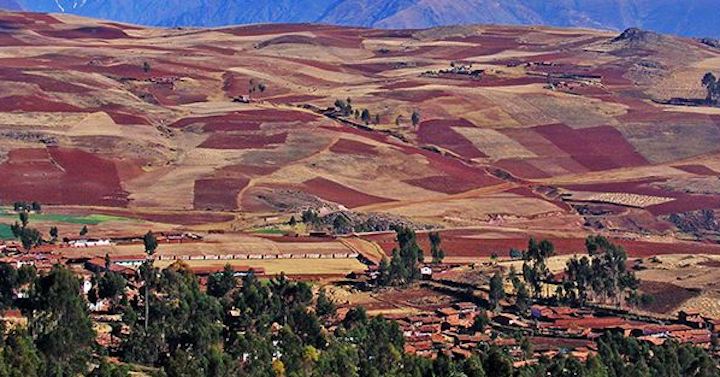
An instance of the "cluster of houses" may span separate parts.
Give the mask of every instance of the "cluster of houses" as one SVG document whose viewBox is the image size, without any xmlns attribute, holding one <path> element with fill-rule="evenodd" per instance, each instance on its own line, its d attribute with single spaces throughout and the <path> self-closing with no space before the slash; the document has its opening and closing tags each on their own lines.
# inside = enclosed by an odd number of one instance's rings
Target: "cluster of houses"
<svg viewBox="0 0 720 377">
<path fill-rule="evenodd" d="M 469 302 L 457 302 L 450 306 L 439 308 L 432 312 L 409 316 L 391 316 L 399 323 L 406 339 L 405 352 L 433 358 L 439 353 L 461 358 L 468 357 L 482 343 L 506 347 L 519 365 L 531 363 L 542 357 L 551 358 L 559 354 L 571 355 L 580 360 L 585 360 L 597 352 L 596 339 L 608 332 L 620 333 L 627 337 L 634 337 L 640 341 L 658 345 L 670 340 L 680 343 L 688 343 L 707 349 L 712 349 L 714 340 L 720 331 L 720 321 L 702 316 L 698 312 L 681 311 L 675 319 L 663 320 L 608 313 L 604 314 L 588 309 L 536 305 L 532 307 L 528 315 L 521 316 L 508 312 L 497 312 L 487 311 Z M 516 334 L 523 334 L 531 345 L 530 349 L 524 348 Z M 477 325 L 484 321 L 489 324 L 484 328 Z M 475 321 L 478 316 L 486 317 L 481 321 Z"/>
</svg>

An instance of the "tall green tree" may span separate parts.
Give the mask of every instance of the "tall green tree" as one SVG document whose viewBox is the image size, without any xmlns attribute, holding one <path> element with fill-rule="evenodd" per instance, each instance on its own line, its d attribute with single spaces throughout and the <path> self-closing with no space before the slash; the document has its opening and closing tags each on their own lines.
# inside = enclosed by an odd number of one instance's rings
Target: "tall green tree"
<svg viewBox="0 0 720 377">
<path fill-rule="evenodd" d="M 45 361 L 47 376 L 73 376 L 85 373 L 94 341 L 95 335 L 87 310 L 87 304 L 81 293 L 80 280 L 67 268 L 60 266 L 56 266 L 47 274 L 37 279 L 30 295 L 30 308 L 28 312 L 30 332 Z"/>
</svg>

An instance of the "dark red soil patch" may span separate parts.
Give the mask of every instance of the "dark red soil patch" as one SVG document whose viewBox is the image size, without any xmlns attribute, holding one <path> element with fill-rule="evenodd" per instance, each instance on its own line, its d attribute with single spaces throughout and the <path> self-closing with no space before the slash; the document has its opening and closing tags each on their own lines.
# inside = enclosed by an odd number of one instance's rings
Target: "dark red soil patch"
<svg viewBox="0 0 720 377">
<path fill-rule="evenodd" d="M 686 165 L 682 165 L 672 167 L 694 174 L 708 176 L 716 176 L 720 175 L 719 173 L 703 165 L 691 164 Z"/>
<path fill-rule="evenodd" d="M 66 103 L 58 102 L 38 96 L 10 96 L 0 98 L 0 111 L 5 112 L 21 111 L 32 112 L 86 112 L 88 111 Z"/>
<path fill-rule="evenodd" d="M 720 195 L 701 195 L 681 194 L 683 195 L 678 195 L 674 201 L 647 207 L 646 209 L 656 216 L 693 211 L 704 209 L 716 209 L 720 208 Z"/>
<path fill-rule="evenodd" d="M 238 195 L 242 189 L 246 187 L 249 182 L 248 178 L 225 178 L 219 179 L 214 178 L 195 181 L 194 190 L 194 208 L 198 210 L 234 210 L 238 208 L 237 199 Z"/>
<path fill-rule="evenodd" d="M 452 127 L 463 126 L 467 126 L 472 127 L 473 125 L 465 119 L 458 120 L 431 120 L 422 122 L 417 133 L 420 143 L 435 145 L 449 150 L 467 159 L 488 157 L 480 151 L 466 138 L 452 129 Z"/>
<path fill-rule="evenodd" d="M 687 289 L 670 283 L 654 281 L 641 281 L 638 289 L 642 292 L 650 295 L 654 298 L 652 304 L 642 307 L 646 310 L 657 313 L 670 313 L 688 300 L 699 295 L 699 292 Z"/>
<path fill-rule="evenodd" d="M 120 125 L 147 125 L 151 123 L 145 118 L 141 116 L 121 111 L 115 110 L 105 110 L 106 113 L 112 118 L 114 122 Z"/>
<path fill-rule="evenodd" d="M 390 202 L 393 200 L 366 194 L 321 177 L 318 177 L 304 182 L 303 186 L 306 191 L 328 201 L 338 203 L 350 208 L 360 207 L 372 204 Z"/>
<path fill-rule="evenodd" d="M 716 268 L 720 268 L 720 261 L 716 260 L 708 260 L 704 261 L 697 264 L 705 267 Z"/>
<path fill-rule="evenodd" d="M 115 206 L 126 206 L 128 202 L 127 193 L 122 189 L 115 164 L 96 155 L 79 150 L 53 147 L 45 149 L 22 149 L 11 151 L 8 160 L 0 166 L 0 195 L 8 201 L 21 200 L 31 201 L 35 200 L 50 204 L 94 205 Z"/>
<path fill-rule="evenodd" d="M 321 96 L 307 95 L 303 95 L 299 94 L 297 95 L 292 95 L 280 96 L 272 98 L 267 99 L 268 102 L 282 104 L 288 103 L 290 104 L 311 102 L 321 100 L 325 98 Z"/>
<path fill-rule="evenodd" d="M 47 29 L 39 31 L 38 32 L 43 35 L 55 38 L 70 39 L 80 39 L 84 38 L 99 39 L 115 39 L 130 38 L 123 30 L 114 27 L 98 26 L 89 26 L 87 27 L 83 27 L 67 30 L 59 30 Z"/>
<path fill-rule="evenodd" d="M 235 219 L 232 214 L 187 211 L 168 213 L 156 213 L 136 212 L 132 210 L 116 210 L 105 208 L 99 209 L 87 213 L 95 213 L 119 216 L 138 219 L 153 222 L 166 224 L 189 225 L 196 225 L 226 222 Z"/>
<path fill-rule="evenodd" d="M 447 256 L 469 258 L 486 258 L 496 254 L 502 258 L 508 258 L 510 248 L 527 249 L 528 238 L 513 238 L 491 239 L 470 238 L 474 235 L 480 235 L 475 231 L 452 230 L 450 231 L 441 231 L 443 249 Z M 613 239 L 614 242 L 624 247 L 630 257 L 647 257 L 666 254 L 720 254 L 720 245 L 695 242 L 659 243 L 618 239 Z M 546 238 L 553 242 L 557 254 L 563 255 L 582 254 L 586 253 L 584 238 L 566 238 L 544 237 L 540 235 L 535 235 L 537 239 Z M 383 234 L 364 236 L 363 238 L 374 241 L 389 255 L 396 245 L 395 234 Z M 426 233 L 418 233 L 418 241 L 422 249 L 427 253 L 429 249 L 429 241 Z"/>
<path fill-rule="evenodd" d="M 287 136 L 287 132 L 268 135 L 264 134 L 238 134 L 218 132 L 211 134 L 209 138 L 202 143 L 199 148 L 226 149 L 264 149 L 271 148 L 279 144 L 285 143 Z"/>
<path fill-rule="evenodd" d="M 432 191 L 440 192 L 450 194 L 456 194 L 474 189 L 479 187 L 474 182 L 465 178 L 440 175 L 442 176 L 433 176 L 402 181 L 403 182 Z"/>
<path fill-rule="evenodd" d="M 374 95 L 390 99 L 415 103 L 419 103 L 433 99 L 452 96 L 452 94 L 442 90 L 393 90 L 391 91 L 386 91 L 371 93 Z"/>
<path fill-rule="evenodd" d="M 582 165 L 593 171 L 606 170 L 623 167 L 648 165 L 648 163 L 621 134 L 617 129 L 608 126 L 593 127 L 576 130 L 564 125 L 559 124 L 536 127 L 535 130 L 571 156 Z"/>
<path fill-rule="evenodd" d="M 148 91 L 157 101 L 160 105 L 167 106 L 174 106 L 192 103 L 203 102 L 207 101 L 207 96 L 204 94 L 192 91 L 188 91 L 173 89 L 172 85 L 156 84 L 149 88 Z"/>
<path fill-rule="evenodd" d="M 537 179 L 546 178 L 550 177 L 550 175 L 524 160 L 514 160 L 510 159 L 508 160 L 503 160 L 497 161 L 494 165 L 504 169 L 508 171 L 515 176 L 522 178 L 529 179 Z"/>
<path fill-rule="evenodd" d="M 357 141 L 341 138 L 330 147 L 330 151 L 335 153 L 344 154 L 349 154 L 371 156 L 377 156 L 378 153 L 374 146 Z"/>
<path fill-rule="evenodd" d="M 15 68 L 4 66 L 0 68 L 0 80 L 34 84 L 41 88 L 44 91 L 70 93 L 88 93 L 88 88 L 80 86 L 70 83 L 52 79 L 53 78 L 25 73 L 22 68 Z M 28 59 L 21 59 L 25 60 L 26 68 L 28 63 Z"/>
<path fill-rule="evenodd" d="M 197 127 L 202 127 L 203 130 L 207 132 L 224 131 L 259 131 L 262 122 L 247 120 L 248 116 L 240 116 L 239 113 L 230 113 L 218 116 L 198 117 L 190 117 L 181 119 L 172 124 L 170 127 L 176 128 Z"/>
<path fill-rule="evenodd" d="M 382 86 L 381 89 L 391 90 L 396 89 L 403 89 L 420 87 L 426 85 L 426 83 L 421 82 L 405 81 L 401 81 Z"/>
<path fill-rule="evenodd" d="M 640 179 L 642 180 L 632 181 L 609 182 L 599 183 L 580 184 L 570 185 L 563 185 L 562 187 L 572 190 L 579 191 L 604 192 L 622 192 L 642 195 L 661 196 L 671 196 L 672 192 L 662 190 L 650 184 L 664 181 L 663 179 L 655 178 Z"/>
</svg>

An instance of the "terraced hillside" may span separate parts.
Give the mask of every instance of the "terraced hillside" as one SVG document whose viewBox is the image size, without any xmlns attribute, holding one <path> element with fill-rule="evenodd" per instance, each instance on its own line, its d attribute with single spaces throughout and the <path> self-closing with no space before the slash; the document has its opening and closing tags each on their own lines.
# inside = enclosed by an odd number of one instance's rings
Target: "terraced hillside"
<svg viewBox="0 0 720 377">
<path fill-rule="evenodd" d="M 150 29 L 65 16 L 0 12 L 0 198 L 4 202 L 36 200 L 49 205 L 93 207 L 104 212 L 182 224 L 236 220 L 239 227 L 270 215 L 297 213 L 303 209 L 323 207 L 395 215 L 425 224 L 579 236 L 590 230 L 659 237 L 693 237 L 692 231 L 677 225 L 697 210 L 720 208 L 719 108 L 662 105 L 668 98 L 705 98 L 699 78 L 719 65 L 720 51 L 694 41 L 633 30 L 620 35 L 588 30 L 487 26 L 398 31 L 307 25 L 261 25 L 216 29 Z M 337 99 L 351 99 L 349 113 L 334 107 Z"/>
</svg>

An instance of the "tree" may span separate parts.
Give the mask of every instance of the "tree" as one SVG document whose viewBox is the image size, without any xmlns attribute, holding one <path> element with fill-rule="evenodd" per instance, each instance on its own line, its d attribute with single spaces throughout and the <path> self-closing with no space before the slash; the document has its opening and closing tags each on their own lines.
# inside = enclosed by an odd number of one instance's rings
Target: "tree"
<svg viewBox="0 0 720 377">
<path fill-rule="evenodd" d="M 368 109 L 363 109 L 360 117 L 361 119 L 366 125 L 370 123 L 371 117 L 370 113 Z"/>
<path fill-rule="evenodd" d="M 374 121 L 374 123 L 375 125 L 379 125 L 380 121 L 380 116 L 379 114 L 375 114 Z"/>
<path fill-rule="evenodd" d="M 110 299 L 115 304 L 119 297 L 123 295 L 127 284 L 126 279 L 121 275 L 115 272 L 109 271 L 101 275 L 97 280 L 98 296 L 103 299 Z"/>
<path fill-rule="evenodd" d="M 237 280 L 235 276 L 235 270 L 228 264 L 226 264 L 222 272 L 212 274 L 208 279 L 208 283 L 207 290 L 208 294 L 214 297 L 219 298 L 226 296 L 226 295 L 237 287 Z"/>
<path fill-rule="evenodd" d="M 151 70 L 151 65 L 148 61 L 144 61 L 142 67 L 144 73 L 149 73 Z"/>
<path fill-rule="evenodd" d="M 505 298 L 504 284 L 503 279 L 502 273 L 497 270 L 490 280 L 489 285 L 489 299 L 492 309 L 495 310 L 499 303 L 499 301 Z"/>
<path fill-rule="evenodd" d="M 48 274 L 39 278 L 36 282 L 29 299 L 29 328 L 38 348 L 42 354 L 45 362 L 48 375 L 57 376 L 72 376 L 81 374 L 86 372 L 86 367 L 95 338 L 95 334 L 87 310 L 87 304 L 81 295 L 80 282 L 70 270 L 60 266 L 55 266 Z"/>
<path fill-rule="evenodd" d="M 87 235 L 89 231 L 87 225 L 83 225 L 79 233 L 80 236 L 84 236 Z"/>
<path fill-rule="evenodd" d="M 56 226 L 52 226 L 50 229 L 49 234 L 53 243 L 54 242 L 58 239 L 59 234 L 58 229 Z"/>
<path fill-rule="evenodd" d="M 297 225 L 297 221 L 294 215 L 293 215 L 288 222 L 288 225 L 292 227 L 295 227 Z"/>
<path fill-rule="evenodd" d="M 431 246 L 431 254 L 433 263 L 442 263 L 444 256 L 444 252 L 441 248 L 441 242 L 442 242 L 440 234 L 437 232 L 431 232 L 428 234 Z"/>
<path fill-rule="evenodd" d="M 32 211 L 38 213 L 42 212 L 42 208 L 40 203 L 36 201 L 33 201 L 31 204 Z"/>
<path fill-rule="evenodd" d="M 14 330 L 8 334 L 3 348 L 0 354 L 0 365 L 4 363 L 7 368 L 7 373 L 3 376 L 14 377 L 38 377 L 43 374 L 44 362 L 40 354 L 29 335 L 24 331 Z"/>
<path fill-rule="evenodd" d="M 420 122 L 421 121 L 421 117 L 420 113 L 416 110 L 415 112 L 414 110 L 411 116 L 411 121 L 413 125 L 413 126 L 417 126 Z"/>
<path fill-rule="evenodd" d="M 144 235 L 143 240 L 144 246 L 147 257 L 145 262 L 146 266 L 145 270 L 146 274 L 145 279 L 145 299 L 144 303 L 145 307 L 145 330 L 147 331 L 149 324 L 150 305 L 149 296 L 150 274 L 154 273 L 153 264 L 153 256 L 155 253 L 158 246 L 157 240 L 152 231 L 149 231 Z"/>
<path fill-rule="evenodd" d="M 27 226 L 29 222 L 29 214 L 27 211 L 23 210 L 19 213 L 19 218 L 22 225 L 22 227 L 27 227 Z"/>
<path fill-rule="evenodd" d="M 321 289 L 318 294 L 316 306 L 316 311 L 317 315 L 321 317 L 333 315 L 336 313 L 336 308 L 335 304 L 327 295 L 325 289 Z"/>
<path fill-rule="evenodd" d="M 706 88 L 707 94 L 706 99 L 707 103 L 712 103 L 717 101 L 718 94 L 720 94 L 720 85 L 716 77 L 713 73 L 709 72 L 703 76 L 701 82 L 702 86 Z"/>
</svg>

